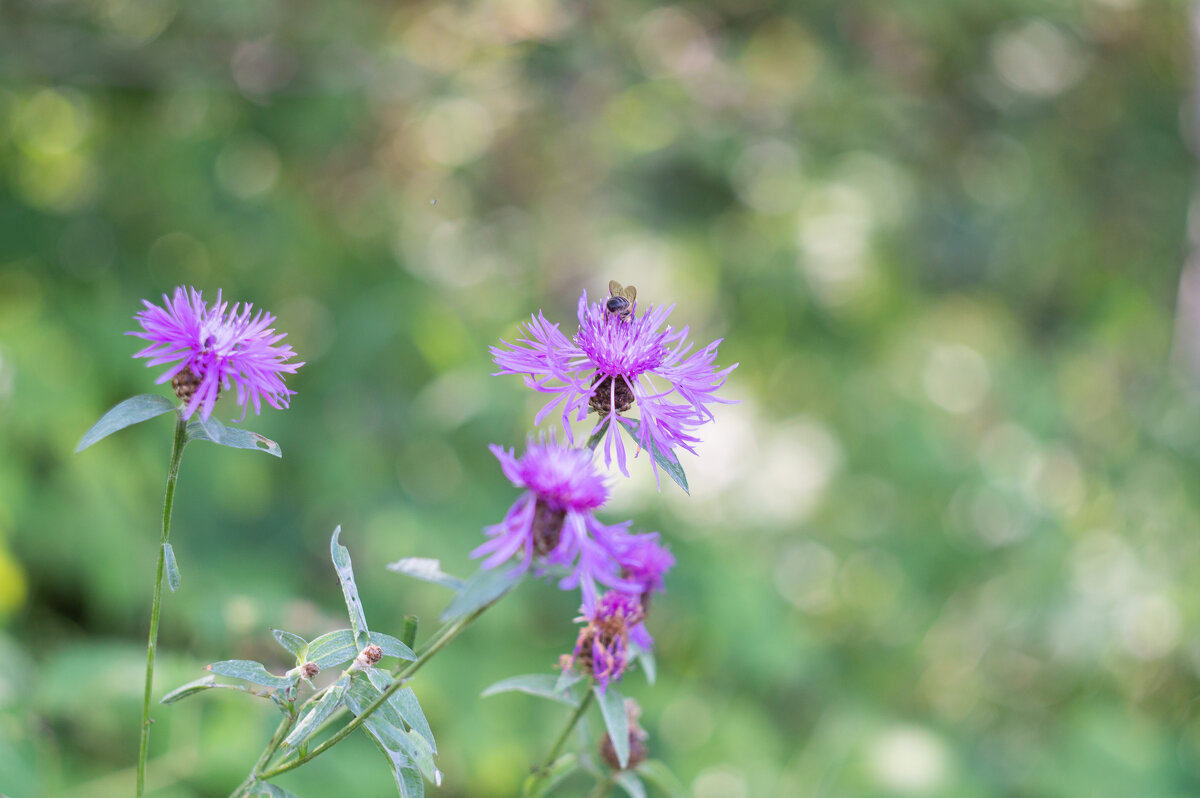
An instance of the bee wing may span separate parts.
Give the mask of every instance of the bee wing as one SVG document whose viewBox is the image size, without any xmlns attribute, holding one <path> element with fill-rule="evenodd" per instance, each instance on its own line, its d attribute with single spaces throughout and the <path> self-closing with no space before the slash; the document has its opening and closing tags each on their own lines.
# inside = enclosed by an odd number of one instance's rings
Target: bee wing
<svg viewBox="0 0 1200 798">
<path fill-rule="evenodd" d="M 631 302 L 635 301 L 637 292 L 635 287 L 631 285 L 624 288 L 624 296 Z"/>
<path fill-rule="evenodd" d="M 610 295 L 615 296 L 623 296 L 623 289 L 621 284 L 614 280 L 610 280 L 608 284 Z"/>
</svg>

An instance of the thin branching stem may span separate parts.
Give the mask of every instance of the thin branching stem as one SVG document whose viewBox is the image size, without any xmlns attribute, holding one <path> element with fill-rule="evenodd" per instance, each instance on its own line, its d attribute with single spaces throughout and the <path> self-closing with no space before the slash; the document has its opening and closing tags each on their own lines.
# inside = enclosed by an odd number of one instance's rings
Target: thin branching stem
<svg viewBox="0 0 1200 798">
<path fill-rule="evenodd" d="M 523 795 L 531 795 L 536 787 L 543 781 L 550 768 L 557 759 L 570 734 L 583 716 L 590 705 L 594 694 L 589 680 L 588 687 L 580 701 L 579 705 L 572 714 L 542 763 L 533 773 L 531 778 L 527 781 Z"/>
<path fill-rule="evenodd" d="M 161 538 L 158 555 L 148 639 L 147 657 L 136 783 L 136 797 L 141 798 L 144 792 L 146 763 L 148 754 L 149 732 L 151 723 L 150 712 L 164 572 L 165 568 L 165 552 L 169 537 L 175 490 L 183 451 L 187 441 L 187 423 L 181 410 L 176 416 L 175 433 L 165 492 Z"/>
</svg>

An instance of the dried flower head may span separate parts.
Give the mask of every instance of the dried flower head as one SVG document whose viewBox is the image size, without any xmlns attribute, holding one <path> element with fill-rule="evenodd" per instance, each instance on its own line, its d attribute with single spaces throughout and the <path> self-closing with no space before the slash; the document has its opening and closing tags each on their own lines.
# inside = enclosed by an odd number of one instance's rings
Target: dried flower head
<svg viewBox="0 0 1200 798">
<path fill-rule="evenodd" d="M 595 468 L 590 450 L 559 445 L 552 440 L 540 442 L 530 439 L 522 457 L 493 444 L 490 448 L 499 461 L 505 474 L 515 486 L 526 489 L 499 523 L 483 530 L 491 539 L 471 552 L 473 557 L 487 557 L 481 567 L 493 568 L 520 554 L 519 570 L 528 569 L 536 558 L 542 571 L 547 566 L 561 566 L 569 572 L 558 584 L 564 589 L 581 588 L 585 605 L 590 608 L 594 602 L 597 582 L 627 590 L 637 590 L 636 583 L 623 579 L 615 555 L 626 541 L 628 523 L 612 526 L 601 523 L 592 513 L 607 500 L 608 491 L 603 478 Z"/>
<path fill-rule="evenodd" d="M 348 670 L 353 672 L 366 670 L 375 666 L 381 659 L 383 655 L 383 651 L 378 645 L 370 644 L 363 649 L 358 655 Z"/>
<path fill-rule="evenodd" d="M 277 409 L 287 407 L 294 392 L 285 387 L 282 375 L 296 372 L 304 363 L 288 363 L 296 355 L 290 346 L 278 344 L 287 335 L 273 330 L 274 316 L 261 310 L 253 314 L 251 303 L 230 305 L 223 301 L 219 291 L 211 308 L 204 302 L 201 292 L 183 286 L 176 288 L 172 297 L 163 296 L 164 308 L 143 299 L 145 308 L 134 317 L 143 329 L 127 333 L 152 342 L 133 356 L 149 358 L 148 368 L 168 363 L 174 364 L 156 380 L 158 384 L 170 381 L 177 395 L 185 404 L 184 415 L 189 419 L 198 409 L 203 419 L 208 420 L 220 392 L 237 386 L 237 404 L 245 411 L 251 406 L 260 414 L 262 399 Z"/>
<path fill-rule="evenodd" d="M 619 591 L 610 591 L 601 597 L 590 612 L 585 606 L 583 614 L 575 620 L 587 622 L 578 635 L 574 650 L 569 661 L 563 660 L 563 665 L 577 667 L 585 673 L 592 673 L 602 692 L 612 681 L 619 681 L 628 665 L 628 651 L 631 630 L 641 624 L 644 617 L 641 605 L 636 597 Z"/>
<path fill-rule="evenodd" d="M 592 409 L 599 417 L 592 433 L 598 433 L 607 422 L 603 440 L 605 463 L 611 463 L 614 451 L 619 469 L 628 477 L 625 444 L 619 433 L 618 423 L 634 430 L 641 449 L 656 448 L 671 460 L 677 447 L 694 453 L 693 445 L 699 442 L 693 431 L 713 417 L 708 404 L 729 402 L 714 395 L 737 364 L 718 371 L 714 364 L 720 339 L 689 355 L 688 329 L 661 328 L 674 306 L 649 306 L 642 315 L 611 313 L 603 303 L 588 303 L 585 290 L 578 303 L 578 329 L 570 340 L 540 312 L 525 325 L 515 345 L 502 341 L 505 348 L 491 347 L 491 353 L 502 374 L 523 374 L 527 386 L 553 397 L 537 414 L 535 424 L 554 411 L 561 410 L 561 424 L 570 438 L 572 418 L 581 422 Z M 636 424 L 622 414 L 637 407 L 639 418 Z M 657 478 L 657 465 L 652 463 Z"/>
</svg>

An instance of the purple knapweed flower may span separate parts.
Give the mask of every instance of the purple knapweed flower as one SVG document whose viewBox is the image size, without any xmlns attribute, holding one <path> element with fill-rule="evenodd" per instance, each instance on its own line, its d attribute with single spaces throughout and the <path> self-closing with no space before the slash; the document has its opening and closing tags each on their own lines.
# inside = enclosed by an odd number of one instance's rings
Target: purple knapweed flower
<svg viewBox="0 0 1200 798">
<path fill-rule="evenodd" d="M 633 628 L 641 625 L 644 615 L 641 605 L 636 597 L 619 591 L 609 591 L 599 598 L 593 609 L 583 608 L 583 614 L 575 620 L 587 623 L 580 631 L 572 654 L 564 657 L 561 664 L 565 667 L 578 667 L 583 673 L 591 673 L 603 692 L 611 682 L 619 681 L 628 666 L 630 634 Z"/>
<path fill-rule="evenodd" d="M 594 606 L 597 582 L 627 590 L 637 590 L 637 584 L 622 578 L 614 554 L 627 544 L 629 522 L 612 526 L 601 523 L 592 513 L 607 500 L 609 493 L 603 477 L 594 467 L 591 451 L 558 444 L 554 441 L 536 442 L 531 438 L 521 458 L 497 445 L 488 447 L 500 462 L 503 472 L 515 486 L 525 489 L 501 522 L 483 530 L 491 539 L 471 552 L 472 557 L 487 556 L 481 567 L 494 568 L 520 552 L 521 560 L 518 570 L 528 569 L 536 556 L 541 566 L 561 566 L 570 572 L 558 584 L 563 589 L 580 588 L 586 607 Z"/>
<path fill-rule="evenodd" d="M 600 303 L 588 303 L 586 290 L 578 303 L 578 330 L 570 340 L 540 312 L 524 326 L 518 343 L 489 348 L 500 374 L 523 374 L 527 386 L 553 397 L 537 414 L 535 424 L 557 409 L 561 409 L 561 424 L 572 441 L 571 420 L 583 421 L 590 409 L 599 415 L 593 434 L 605 429 L 603 442 L 606 465 L 612 462 L 614 448 L 619 469 L 628 477 L 625 445 L 617 428 L 620 423 L 633 431 L 641 449 L 656 449 L 672 461 L 677 447 L 693 453 L 699 438 L 692 433 L 713 416 L 707 404 L 730 402 L 714 396 L 737 364 L 718 371 L 714 364 L 721 338 L 689 356 L 688 327 L 660 329 L 675 306 L 650 306 L 640 315 L 636 313 L 636 304 L 613 313 Z M 636 421 L 620 415 L 637 405 L 639 417 Z M 657 479 L 658 467 L 651 461 Z"/>
<path fill-rule="evenodd" d="M 174 363 L 155 383 L 160 384 L 170 380 L 178 398 L 185 403 L 184 418 L 190 418 L 198 409 L 202 419 L 208 420 L 220 392 L 236 385 L 237 403 L 245 412 L 252 403 L 256 414 L 260 413 L 262 399 L 277 409 L 287 407 L 294 392 L 285 387 L 282 375 L 296 372 L 304 363 L 287 363 L 296 355 L 289 345 L 277 345 L 287 335 L 270 328 L 276 317 L 261 310 L 252 315 L 252 305 L 237 303 L 230 308 L 219 292 L 211 309 L 203 300 L 201 292 L 179 286 L 170 299 L 164 294 L 164 308 L 143 299 L 145 308 L 134 317 L 143 330 L 126 333 L 147 340 L 152 344 L 133 356 L 150 358 L 147 367 Z"/>
<path fill-rule="evenodd" d="M 636 583 L 639 587 L 643 605 L 648 603 L 650 592 L 664 592 L 664 574 L 675 565 L 675 558 L 667 548 L 661 544 L 657 532 L 630 536 L 624 540 L 616 557 L 626 580 Z"/>
</svg>

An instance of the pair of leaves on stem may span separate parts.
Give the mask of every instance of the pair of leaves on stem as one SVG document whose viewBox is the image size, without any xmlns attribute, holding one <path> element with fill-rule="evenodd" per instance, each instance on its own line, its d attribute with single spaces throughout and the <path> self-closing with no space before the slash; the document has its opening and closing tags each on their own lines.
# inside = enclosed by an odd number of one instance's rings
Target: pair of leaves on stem
<svg viewBox="0 0 1200 798">
<path fill-rule="evenodd" d="M 143 394 L 126 399 L 111 409 L 94 424 L 85 434 L 75 450 L 80 452 L 117 431 L 149 419 L 174 411 L 182 412 L 181 405 L 162 396 L 153 394 Z M 259 434 L 244 429 L 228 427 L 212 416 L 206 422 L 197 415 L 187 424 L 187 440 L 208 441 L 231 448 L 260 450 L 277 457 L 283 456 L 277 443 Z"/>
</svg>

